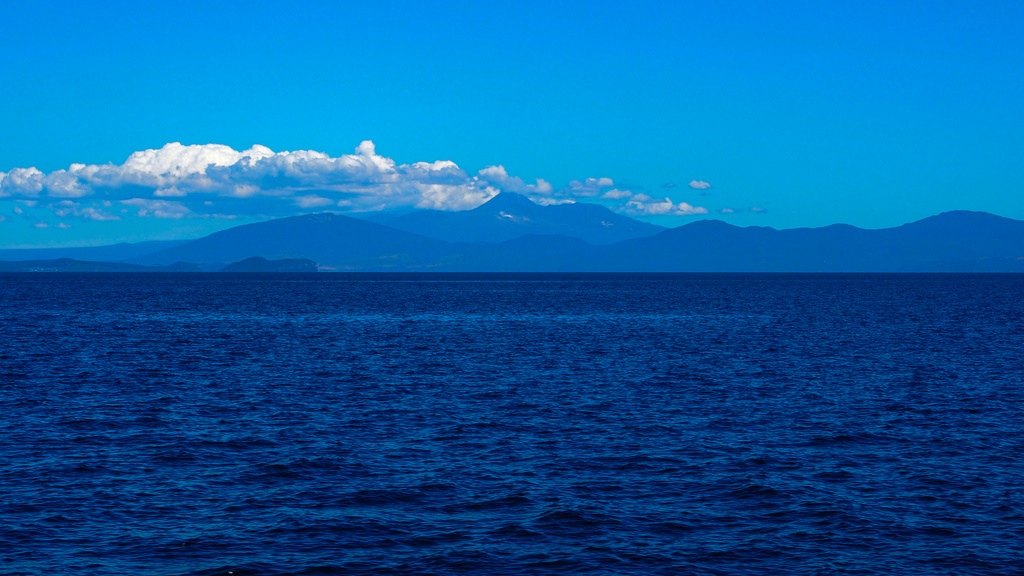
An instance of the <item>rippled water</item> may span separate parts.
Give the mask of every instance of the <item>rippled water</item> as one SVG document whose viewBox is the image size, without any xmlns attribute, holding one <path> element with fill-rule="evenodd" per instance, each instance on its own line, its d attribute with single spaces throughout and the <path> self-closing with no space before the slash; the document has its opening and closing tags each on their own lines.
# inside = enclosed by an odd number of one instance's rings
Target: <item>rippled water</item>
<svg viewBox="0 0 1024 576">
<path fill-rule="evenodd" d="M 1022 574 L 1024 550 L 1024 276 L 954 275 L 51 275 L 0 275 L 0 574 L 20 574 Z"/>
</svg>

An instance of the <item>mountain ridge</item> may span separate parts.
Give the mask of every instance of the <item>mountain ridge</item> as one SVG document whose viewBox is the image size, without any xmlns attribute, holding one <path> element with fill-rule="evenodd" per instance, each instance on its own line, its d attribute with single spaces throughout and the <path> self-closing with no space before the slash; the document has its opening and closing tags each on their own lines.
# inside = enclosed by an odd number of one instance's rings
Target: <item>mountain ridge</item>
<svg viewBox="0 0 1024 576">
<path fill-rule="evenodd" d="M 445 241 L 361 219 L 329 213 L 309 214 L 238 226 L 202 238 L 124 260 L 121 267 L 90 265 L 94 270 L 128 270 L 131 264 L 165 270 L 199 269 L 212 272 L 249 259 L 312 261 L 324 271 L 562 272 L 1024 272 L 1024 222 L 982 212 L 958 210 L 946 212 L 895 227 L 871 230 L 840 223 L 818 228 L 777 229 L 757 226 L 739 227 L 720 220 L 701 220 L 646 236 L 629 238 L 610 244 L 594 244 L 571 234 L 520 234 L 530 228 L 516 228 L 514 238 L 498 241 Z M 535 204 L 522 197 L 503 195 L 483 213 L 492 215 L 519 208 L 517 214 L 529 217 Z M 48 265 L 39 261 L 33 266 L 3 266 L 4 270 L 35 268 L 83 269 L 83 265 Z"/>
<path fill-rule="evenodd" d="M 471 210 L 451 212 L 428 210 L 403 214 L 391 219 L 378 221 L 393 228 L 449 242 L 501 242 L 528 235 L 545 234 L 558 234 L 579 238 L 592 244 L 604 245 L 631 238 L 650 236 L 666 229 L 663 227 L 643 222 L 618 214 L 603 206 L 586 203 L 575 203 L 540 205 L 519 194 L 504 192 L 498 194 L 483 204 Z"/>
<path fill-rule="evenodd" d="M 443 253 L 444 244 L 438 241 L 355 218 L 329 213 L 317 213 L 247 224 L 221 231 L 185 244 L 131 260 L 132 264 L 157 265 L 180 261 L 224 265 L 254 257 L 260 257 L 271 260 L 308 259 L 331 268 L 345 269 L 382 268 L 416 268 L 418 264 L 431 262 Z"/>
</svg>

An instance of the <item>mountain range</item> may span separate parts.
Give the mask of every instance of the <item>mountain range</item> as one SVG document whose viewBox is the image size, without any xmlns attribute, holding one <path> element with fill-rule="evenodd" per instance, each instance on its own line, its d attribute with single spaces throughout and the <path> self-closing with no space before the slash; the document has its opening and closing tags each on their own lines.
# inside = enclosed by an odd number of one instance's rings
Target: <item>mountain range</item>
<svg viewBox="0 0 1024 576">
<path fill-rule="evenodd" d="M 739 227 L 717 220 L 703 220 L 668 229 L 630 219 L 597 205 L 583 203 L 542 206 L 516 194 L 501 193 L 476 209 L 460 212 L 423 211 L 369 221 L 330 213 L 311 214 L 234 227 L 193 241 L 84 248 L 0 251 L 0 270 L 107 270 L 112 271 L 235 270 L 313 269 L 309 263 L 272 265 L 252 258 L 274 261 L 310 260 L 324 271 L 468 271 L 521 272 L 567 271 L 620 272 L 1024 272 L 1024 222 L 980 212 L 952 211 L 894 228 L 871 230 L 840 224 L 825 227 L 778 230 L 765 227 Z M 246 265 L 228 266 L 248 260 Z"/>
<path fill-rule="evenodd" d="M 449 242 L 501 242 L 529 235 L 562 235 L 577 238 L 594 245 L 606 245 L 633 238 L 653 236 L 666 228 L 636 220 L 618 214 L 600 205 L 583 203 L 561 204 L 546 206 L 538 205 L 522 195 L 511 193 L 500 193 L 484 204 L 472 210 L 454 212 L 430 210 L 409 213 L 389 219 L 378 219 L 379 222 L 393 228 Z"/>
</svg>

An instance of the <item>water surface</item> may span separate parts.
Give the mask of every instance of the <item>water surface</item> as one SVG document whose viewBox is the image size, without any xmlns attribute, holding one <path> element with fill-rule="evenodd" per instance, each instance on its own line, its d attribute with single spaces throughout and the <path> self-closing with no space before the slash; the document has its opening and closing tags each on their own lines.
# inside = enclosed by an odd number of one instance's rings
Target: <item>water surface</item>
<svg viewBox="0 0 1024 576">
<path fill-rule="evenodd" d="M 130 275 L 0 274 L 0 574 L 494 574 L 1021 574 L 1024 544 L 1024 275 Z"/>
</svg>

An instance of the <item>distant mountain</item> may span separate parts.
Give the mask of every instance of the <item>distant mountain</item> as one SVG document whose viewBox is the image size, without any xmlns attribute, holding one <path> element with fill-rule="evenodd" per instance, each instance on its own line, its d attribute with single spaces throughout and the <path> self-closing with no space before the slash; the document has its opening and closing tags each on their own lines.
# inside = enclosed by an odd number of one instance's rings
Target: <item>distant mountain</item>
<svg viewBox="0 0 1024 576">
<path fill-rule="evenodd" d="M 330 214 L 314 214 L 240 226 L 119 263 L 50 260 L 0 263 L 0 271 L 23 270 L 157 271 L 156 267 L 141 270 L 130 265 L 164 266 L 187 261 L 195 270 L 218 271 L 235 262 L 228 270 L 265 270 L 278 266 L 268 260 L 309 260 L 299 267 L 347 271 L 641 272 L 1024 272 L 1024 222 L 978 212 L 948 212 L 895 228 L 868 230 L 840 224 L 825 227 L 779 230 L 763 227 L 740 228 L 720 221 L 703 220 L 645 237 L 628 239 L 613 244 L 595 245 L 580 238 L 562 234 L 527 234 L 503 241 L 448 242 L 362 220 Z M 500 195 L 490 211 L 528 217 L 537 206 L 520 197 Z M 472 238 L 473 226 L 484 226 L 472 217 L 457 221 Z M 489 219 L 490 225 L 500 228 L 503 220 Z"/>
<path fill-rule="evenodd" d="M 760 227 L 739 228 L 720 221 L 700 221 L 663 232 L 653 237 L 626 241 L 607 248 L 591 266 L 596 270 L 646 271 L 769 272 L 1024 272 L 1024 222 L 978 212 L 957 211 L 945 213 L 890 229 L 868 230 L 840 224 L 816 229 L 806 228 L 782 230 Z"/>
<path fill-rule="evenodd" d="M 1015 271 L 1024 270 L 1024 222 L 981 212 L 952 211 L 894 228 L 878 231 L 882 242 L 895 263 L 902 262 L 915 267 L 934 269 L 941 272 L 945 268 L 954 268 L 960 270 L 990 270 L 1003 269 Z"/>
<path fill-rule="evenodd" d="M 153 265 L 187 261 L 218 270 L 230 263 L 260 256 L 269 260 L 290 259 L 310 259 L 325 269 L 350 270 L 412 270 L 436 268 L 451 251 L 447 243 L 354 218 L 326 213 L 285 218 L 241 226 L 221 231 L 185 244 L 133 259 L 133 263 Z"/>
<path fill-rule="evenodd" d="M 307 259 L 292 259 L 270 260 L 260 257 L 253 257 L 229 265 L 222 269 L 221 272 L 234 273 L 304 273 L 317 272 L 318 268 L 316 263 Z"/>
<path fill-rule="evenodd" d="M 620 215 L 600 205 L 581 203 L 541 206 L 521 195 L 512 193 L 500 193 L 484 204 L 472 210 L 453 212 L 428 210 L 408 213 L 388 220 L 377 218 L 378 222 L 394 228 L 449 242 L 501 242 L 529 235 L 560 235 L 580 239 L 592 244 L 605 245 L 628 239 L 651 236 L 666 229 Z"/>
<path fill-rule="evenodd" d="M 49 248 L 29 249 L 0 249 L 0 261 L 48 260 L 65 259 L 72 259 L 84 261 L 99 261 L 114 262 L 126 260 L 185 243 L 189 240 L 176 240 L 174 241 L 154 241 L 135 243 L 121 243 L 113 245 L 94 247 Z"/>
</svg>

